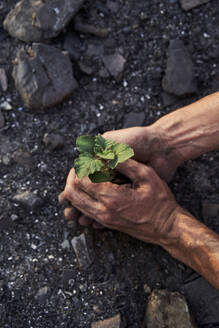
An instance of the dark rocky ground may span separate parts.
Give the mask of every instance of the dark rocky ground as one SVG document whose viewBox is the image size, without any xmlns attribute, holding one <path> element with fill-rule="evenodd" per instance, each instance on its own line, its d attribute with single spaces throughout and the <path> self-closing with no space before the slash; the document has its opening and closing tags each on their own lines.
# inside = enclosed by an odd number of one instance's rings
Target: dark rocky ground
<svg viewBox="0 0 219 328">
<path fill-rule="evenodd" d="M 10 37 L 2 26 L 3 19 L 16 2 L 15 0 L 2 0 L 0 4 L 0 67 L 5 69 L 8 79 L 8 91 L 1 90 L 0 105 L 5 101 L 12 105 L 10 110 L 1 109 L 0 155 L 0 327 L 21 328 L 57 327 L 88 328 L 92 322 L 121 313 L 121 327 L 141 328 L 150 288 L 167 288 L 173 291 L 184 291 L 184 285 L 194 277 L 193 271 L 172 258 L 159 247 L 142 243 L 117 232 L 107 231 L 88 231 L 94 238 L 95 261 L 87 270 L 79 270 L 75 254 L 69 242 L 84 230 L 76 225 L 70 227 L 64 221 L 61 209 L 57 202 L 57 196 L 64 186 L 66 176 L 73 163 L 75 153 L 75 138 L 81 134 L 91 134 L 124 127 L 131 113 L 138 113 L 139 124 L 150 124 L 167 113 L 219 89 L 218 65 L 219 61 L 219 14 L 218 1 L 214 0 L 187 12 L 183 11 L 178 0 L 138 0 L 93 1 L 85 3 L 82 13 L 88 22 L 99 28 L 110 28 L 107 38 L 78 33 L 72 36 L 73 22 L 56 38 L 48 42 L 58 48 L 78 53 L 86 67 L 78 65 L 79 60 L 72 60 L 74 74 L 79 86 L 64 103 L 43 111 L 32 111 L 25 107 L 15 87 L 11 74 L 17 49 L 22 47 L 23 43 Z M 189 162 L 179 169 L 171 185 L 179 203 L 214 230 L 219 233 L 218 209 L 219 205 L 219 154 L 215 152 Z M 197 86 L 194 95 L 181 98 L 171 98 L 171 103 L 162 89 L 162 79 L 165 73 L 169 41 L 176 38 L 182 39 L 192 58 Z M 105 71 L 101 58 L 103 52 L 107 54 L 120 53 L 126 60 L 122 79 L 118 82 Z M 194 315 L 199 327 L 219 327 L 218 319 L 211 317 L 206 323 L 197 308 Z M 51 150 L 51 141 L 44 142 L 46 133 L 60 134 L 62 148 Z M 24 206 L 15 202 L 14 196 L 25 191 L 33 193 Z M 204 306 L 204 311 L 208 311 L 209 302 Z M 201 296 L 205 299 L 205 289 Z M 211 303 L 211 309 L 217 306 Z"/>
</svg>

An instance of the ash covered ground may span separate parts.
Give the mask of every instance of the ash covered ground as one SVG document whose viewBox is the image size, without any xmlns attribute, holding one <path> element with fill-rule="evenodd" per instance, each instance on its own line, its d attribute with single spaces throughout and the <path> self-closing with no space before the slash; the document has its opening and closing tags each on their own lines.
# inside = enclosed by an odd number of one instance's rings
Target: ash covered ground
<svg viewBox="0 0 219 328">
<path fill-rule="evenodd" d="M 141 328 L 150 289 L 161 288 L 183 292 L 184 284 L 194 276 L 192 270 L 175 260 L 159 247 L 143 243 L 118 232 L 108 230 L 87 232 L 93 237 L 95 257 L 93 264 L 86 270 L 80 270 L 70 241 L 84 231 L 77 224 L 69 225 L 65 222 L 57 197 L 64 187 L 66 177 L 76 155 L 75 140 L 78 135 L 102 133 L 108 130 L 123 128 L 128 125 L 149 125 L 164 115 L 219 89 L 219 36 L 218 32 L 219 16 L 218 1 L 214 0 L 186 12 L 177 0 L 101 1 L 85 2 L 80 12 L 88 23 L 100 29 L 110 29 L 105 38 L 77 31 L 72 34 L 75 25 L 71 22 L 60 35 L 46 43 L 73 54 L 71 58 L 75 78 L 79 86 L 63 103 L 44 110 L 30 110 L 24 103 L 16 89 L 11 75 L 17 51 L 25 44 L 13 38 L 3 29 L 3 20 L 17 1 L 3 0 L 0 4 L 0 68 L 4 69 L 8 78 L 8 89 L 1 90 L 0 105 L 6 101 L 11 108 L 1 108 L 0 155 L 0 326 L 6 328 L 42 328 L 50 327 L 89 328 L 93 322 L 121 313 L 121 327 Z M 203 156 L 180 167 L 170 185 L 179 203 L 215 231 L 219 233 L 219 222 L 217 218 L 219 199 L 219 153 L 214 152 Z M 162 80 L 166 71 L 169 41 L 179 38 L 184 44 L 193 62 L 196 87 L 191 96 L 169 97 L 162 88 Z M 103 56 L 119 53 L 126 61 L 118 80 L 108 73 L 103 61 Z M 28 200 L 25 206 L 16 201 L 16 195 L 27 190 Z M 194 314 L 199 327 L 211 327 L 202 323 L 198 312 Z M 58 135 L 59 150 L 53 147 L 54 138 L 53 134 Z"/>
</svg>

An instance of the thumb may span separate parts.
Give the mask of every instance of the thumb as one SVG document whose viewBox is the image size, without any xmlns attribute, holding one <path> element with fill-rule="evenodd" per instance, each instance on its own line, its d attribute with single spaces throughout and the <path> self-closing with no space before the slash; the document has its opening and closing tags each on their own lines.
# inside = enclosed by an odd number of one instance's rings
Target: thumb
<svg viewBox="0 0 219 328">
<path fill-rule="evenodd" d="M 141 183 L 148 181 L 149 179 L 154 173 L 153 169 L 143 164 L 131 159 L 130 159 L 122 163 L 120 163 L 116 168 L 117 171 L 123 175 L 129 178 L 132 182 L 136 182 Z"/>
</svg>

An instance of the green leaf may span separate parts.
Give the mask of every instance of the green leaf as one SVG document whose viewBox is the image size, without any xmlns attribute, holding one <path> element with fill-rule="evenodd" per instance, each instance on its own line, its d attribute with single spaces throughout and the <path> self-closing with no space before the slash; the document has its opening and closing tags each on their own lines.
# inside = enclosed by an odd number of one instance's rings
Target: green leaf
<svg viewBox="0 0 219 328">
<path fill-rule="evenodd" d="M 115 146 L 115 142 L 114 141 L 103 138 L 99 133 L 95 138 L 95 147 L 94 149 L 95 153 L 101 153 L 106 150 L 109 150 L 114 144 Z"/>
<path fill-rule="evenodd" d="M 114 169 L 117 165 L 119 163 L 118 160 L 118 156 L 116 155 L 114 159 L 110 160 L 109 165 L 110 169 Z"/>
<path fill-rule="evenodd" d="M 134 152 L 132 148 L 129 146 L 125 144 L 120 144 L 118 143 L 114 145 L 113 144 L 112 151 L 117 155 L 118 159 L 118 163 L 121 163 L 127 160 L 133 156 L 134 156 Z"/>
<path fill-rule="evenodd" d="M 102 152 L 96 152 L 96 155 L 100 157 L 101 158 L 108 160 L 113 160 L 115 158 L 115 154 L 110 150 L 105 150 Z"/>
<path fill-rule="evenodd" d="M 90 180 L 94 183 L 98 183 L 103 182 L 111 181 L 111 176 L 109 171 L 104 171 L 106 172 L 95 172 L 94 174 L 90 174 L 89 176 Z"/>
<path fill-rule="evenodd" d="M 95 138 L 96 137 L 90 136 L 79 136 L 76 141 L 76 146 L 79 152 L 83 153 L 84 152 L 92 153 L 94 152 Z"/>
<path fill-rule="evenodd" d="M 75 160 L 74 165 L 75 171 L 79 179 L 89 175 L 101 170 L 102 169 L 104 165 L 102 161 L 93 157 L 92 154 L 88 153 L 82 153 L 79 157 L 79 158 Z"/>
</svg>

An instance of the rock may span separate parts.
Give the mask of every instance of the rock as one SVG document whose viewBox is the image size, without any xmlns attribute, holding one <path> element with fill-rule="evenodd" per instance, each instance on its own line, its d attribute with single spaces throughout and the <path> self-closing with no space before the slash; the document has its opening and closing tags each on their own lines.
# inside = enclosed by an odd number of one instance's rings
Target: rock
<svg viewBox="0 0 219 328">
<path fill-rule="evenodd" d="M 182 9 L 186 10 L 187 11 L 192 9 L 196 7 L 206 3 L 210 1 L 211 0 L 180 0 L 180 2 Z"/>
<path fill-rule="evenodd" d="M 193 64 L 190 55 L 187 50 L 182 41 L 178 39 L 176 39 L 171 41 L 168 50 L 167 66 L 165 75 L 162 82 L 162 86 L 165 91 L 171 94 L 178 96 L 184 96 L 192 94 L 197 91 L 197 86 L 194 77 Z"/>
<path fill-rule="evenodd" d="M 26 192 L 19 193 L 15 195 L 12 199 L 14 202 L 22 205 L 25 207 L 26 207 L 31 210 L 33 210 L 37 209 L 42 206 L 43 202 L 42 198 L 41 198 L 33 193 L 29 191 L 24 191 Z"/>
<path fill-rule="evenodd" d="M 194 328 L 196 327 L 193 323 L 189 313 L 188 307 L 184 297 L 176 292 L 171 292 L 167 290 L 154 290 L 150 296 L 146 311 L 145 320 L 145 324 L 147 328 L 164 328 L 168 327 L 187 328 Z"/>
<path fill-rule="evenodd" d="M 107 0 L 107 6 L 109 10 L 113 13 L 117 13 L 119 9 L 119 3 L 115 1 Z"/>
<path fill-rule="evenodd" d="M 4 21 L 4 27 L 8 32 L 11 36 L 26 42 L 42 41 L 48 39 L 52 38 L 57 36 L 71 20 L 74 16 L 79 10 L 82 6 L 85 0 L 52 0 L 48 1 L 40 0 L 23 0 L 18 2 L 14 8 L 9 13 Z"/>
<path fill-rule="evenodd" d="M 43 138 L 43 141 L 48 148 L 53 151 L 54 150 L 59 149 L 64 147 L 65 141 L 64 137 L 61 135 L 53 133 L 46 133 Z"/>
<path fill-rule="evenodd" d="M 82 20 L 80 16 L 77 16 L 74 21 L 74 29 L 79 32 L 82 33 L 86 34 L 90 34 L 94 35 L 98 37 L 104 38 L 108 36 L 109 32 L 109 30 L 108 29 L 100 28 L 96 28 L 95 26 L 88 24 Z"/>
<path fill-rule="evenodd" d="M 65 250 L 67 249 L 68 251 L 70 248 L 70 244 L 68 240 L 66 240 L 68 239 L 64 240 L 61 244 L 62 249 Z"/>
<path fill-rule="evenodd" d="M 143 112 L 139 113 L 130 113 L 126 115 L 124 121 L 123 128 L 126 128 L 138 126 L 142 126 L 144 122 L 145 118 L 145 113 Z"/>
<path fill-rule="evenodd" d="M 0 129 L 4 127 L 5 123 L 5 120 L 3 115 L 0 109 Z"/>
<path fill-rule="evenodd" d="M 117 53 L 116 53 L 112 55 L 107 55 L 103 56 L 103 61 L 106 68 L 109 72 L 115 79 L 118 83 L 121 80 L 123 71 L 124 71 L 126 61 L 124 57 Z"/>
<path fill-rule="evenodd" d="M 82 270 L 84 270 L 88 269 L 93 262 L 94 260 L 95 255 L 94 253 L 92 236 L 88 233 L 83 233 L 77 237 L 74 237 L 71 241 L 71 242 L 77 258 L 79 266 Z"/>
<path fill-rule="evenodd" d="M 7 101 L 5 101 L 0 104 L 0 108 L 2 108 L 4 110 L 11 110 L 12 108 L 11 104 Z"/>
<path fill-rule="evenodd" d="M 219 204 L 208 202 L 210 201 L 203 201 L 202 204 L 202 213 L 204 221 L 205 222 L 207 222 L 209 218 L 216 217 L 218 217 L 219 211 Z"/>
<path fill-rule="evenodd" d="M 120 314 L 117 314 L 117 315 L 108 319 L 103 320 L 92 323 L 91 328 L 120 328 L 121 320 Z"/>
<path fill-rule="evenodd" d="M 7 75 L 6 74 L 5 70 L 2 68 L 0 68 L 0 83 L 1 87 L 4 92 L 7 91 L 8 87 Z"/>
<path fill-rule="evenodd" d="M 84 73 L 88 75 L 92 75 L 94 72 L 93 67 L 91 67 L 81 61 L 78 62 L 78 63 L 80 70 Z"/>
<path fill-rule="evenodd" d="M 12 74 L 15 81 L 15 86 L 20 93 L 24 101 L 29 108 L 35 109 L 44 108 L 58 104 L 71 94 L 78 85 L 73 76 L 71 61 L 68 54 L 62 52 L 57 48 L 47 45 L 36 43 L 26 49 L 22 49 L 18 52 Z"/>
<path fill-rule="evenodd" d="M 203 277 L 200 277 L 184 285 L 184 292 L 195 318 L 199 323 L 200 327 L 206 327 L 209 325 L 212 327 L 219 327 L 219 292 L 206 281 Z"/>
<path fill-rule="evenodd" d="M 50 288 L 47 286 L 40 288 L 37 293 L 35 297 L 38 302 L 38 303 L 43 304 L 44 304 L 49 297 L 50 295 Z"/>
<path fill-rule="evenodd" d="M 20 150 L 16 150 L 18 151 L 15 151 L 12 155 L 13 160 L 17 163 L 23 165 L 31 165 L 33 161 L 32 158 L 31 154 L 25 151 Z"/>
</svg>

